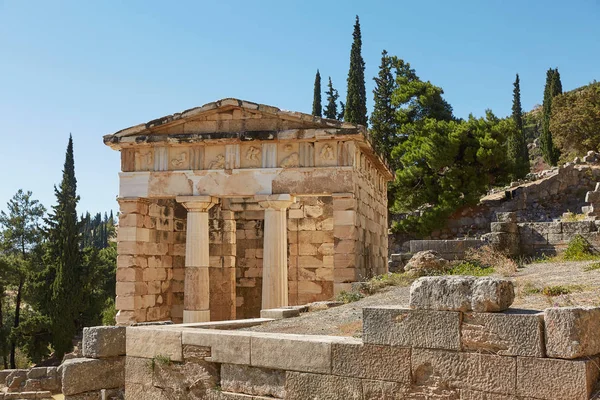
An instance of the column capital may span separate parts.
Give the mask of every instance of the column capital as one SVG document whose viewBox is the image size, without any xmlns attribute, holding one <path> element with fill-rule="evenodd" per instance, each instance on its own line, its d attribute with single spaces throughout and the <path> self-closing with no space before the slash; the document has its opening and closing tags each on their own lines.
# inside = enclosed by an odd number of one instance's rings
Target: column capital
<svg viewBox="0 0 600 400">
<path fill-rule="evenodd" d="M 279 210 L 288 208 L 292 204 L 296 202 L 296 197 L 289 194 L 278 194 L 274 195 L 256 195 L 255 199 L 262 208 L 269 209 L 274 209 Z"/>
<path fill-rule="evenodd" d="M 177 196 L 176 201 L 180 203 L 189 211 L 207 212 L 211 207 L 219 202 L 219 200 L 217 197 L 209 196 Z"/>
</svg>

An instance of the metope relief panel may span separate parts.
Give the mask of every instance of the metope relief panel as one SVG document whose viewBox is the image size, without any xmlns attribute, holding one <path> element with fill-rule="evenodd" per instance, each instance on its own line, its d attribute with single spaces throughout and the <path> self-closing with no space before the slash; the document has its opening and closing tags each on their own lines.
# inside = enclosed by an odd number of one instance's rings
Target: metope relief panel
<svg viewBox="0 0 600 400">
<path fill-rule="evenodd" d="M 205 160 L 205 168 L 210 170 L 219 169 L 225 169 L 225 146 L 207 146 L 204 152 L 205 152 L 204 156 Z"/>
<path fill-rule="evenodd" d="M 149 171 L 153 170 L 154 164 L 154 156 L 152 148 L 143 148 L 136 151 L 135 158 L 135 171 Z"/>
<path fill-rule="evenodd" d="M 260 168 L 262 165 L 262 150 L 260 144 L 246 144 L 240 146 L 240 168 Z"/>
<path fill-rule="evenodd" d="M 277 168 L 277 145 L 273 143 L 262 143 L 262 168 Z"/>
<path fill-rule="evenodd" d="M 298 144 L 296 143 L 287 143 L 283 144 L 278 144 L 278 152 L 279 166 L 283 168 L 298 167 L 299 163 Z"/>
<path fill-rule="evenodd" d="M 240 144 L 234 144 L 230 145 L 225 145 L 225 169 L 236 169 L 240 168 Z"/>
<path fill-rule="evenodd" d="M 121 150 L 121 170 L 124 172 L 130 172 L 135 171 L 135 150 L 126 148 Z"/>
<path fill-rule="evenodd" d="M 300 142 L 299 145 L 299 160 L 300 166 L 305 167 L 314 167 L 315 163 L 315 159 L 314 144 L 309 142 Z"/>
<path fill-rule="evenodd" d="M 187 170 L 191 168 L 189 168 L 190 162 L 189 151 L 187 148 L 179 147 L 171 147 L 169 151 L 169 169 L 174 170 Z"/>
<path fill-rule="evenodd" d="M 337 142 L 325 142 L 323 143 L 317 143 L 315 147 L 316 156 L 317 160 L 316 162 L 316 166 L 337 166 Z"/>
</svg>

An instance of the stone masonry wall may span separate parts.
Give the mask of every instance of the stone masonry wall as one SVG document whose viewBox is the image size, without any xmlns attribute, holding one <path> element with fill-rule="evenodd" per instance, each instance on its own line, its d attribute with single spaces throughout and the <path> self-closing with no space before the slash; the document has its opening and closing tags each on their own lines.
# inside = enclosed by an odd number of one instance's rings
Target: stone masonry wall
<svg viewBox="0 0 600 400">
<path fill-rule="evenodd" d="M 127 327 L 127 356 L 125 378 L 125 398 L 238 400 L 295 399 L 340 399 L 377 400 L 381 399 L 496 400 L 530 399 L 547 400 L 588 400 L 600 375 L 599 360 L 600 342 L 595 335 L 600 325 L 600 308 L 555 308 L 540 312 L 513 310 L 502 312 L 445 311 L 388 306 L 363 309 L 363 340 L 357 338 L 209 329 L 200 324 L 184 327 Z"/>
<path fill-rule="evenodd" d="M 136 322 L 157 321 L 170 319 L 176 322 L 182 322 L 185 243 L 185 209 L 173 200 L 153 200 L 137 199 L 120 199 L 120 213 L 117 239 L 118 245 L 116 299 L 116 307 L 119 311 L 116 323 L 125 324 Z"/>
<path fill-rule="evenodd" d="M 428 239 L 448 239 L 481 236 L 489 231 L 489 224 L 495 221 L 497 213 L 506 212 L 516 212 L 518 222 L 534 221 L 539 222 L 548 222 L 561 217 L 563 213 L 570 212 L 577 214 L 582 212 L 582 208 L 586 205 L 585 198 L 586 192 L 593 191 L 596 184 L 600 179 L 600 166 L 588 164 L 569 164 L 558 168 L 554 171 L 546 171 L 550 175 L 541 179 L 486 196 L 475 206 L 462 209 L 456 212 L 448 221 L 445 227 L 433 232 Z M 412 239 L 407 237 L 400 241 Z M 392 238 L 392 242 L 399 241 Z"/>
<path fill-rule="evenodd" d="M 355 250 L 356 258 L 357 280 L 362 280 L 387 272 L 388 244 L 387 240 L 388 230 L 387 184 L 368 159 L 361 157 L 354 174 L 354 190 L 356 202 L 356 215 L 357 239 Z"/>
</svg>

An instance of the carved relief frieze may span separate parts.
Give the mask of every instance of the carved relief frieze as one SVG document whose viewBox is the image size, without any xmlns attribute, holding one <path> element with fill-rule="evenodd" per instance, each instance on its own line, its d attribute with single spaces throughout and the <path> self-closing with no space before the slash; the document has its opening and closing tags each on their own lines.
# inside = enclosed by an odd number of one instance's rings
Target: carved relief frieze
<svg viewBox="0 0 600 400">
<path fill-rule="evenodd" d="M 209 169 L 224 169 L 225 167 L 225 156 L 222 154 L 218 154 L 214 160 L 210 162 L 208 170 Z"/>
<path fill-rule="evenodd" d="M 298 167 L 299 165 L 299 157 L 298 153 L 293 153 L 281 161 L 280 167 L 286 168 L 293 167 Z"/>
<path fill-rule="evenodd" d="M 177 151 L 175 157 L 171 159 L 171 167 L 173 167 L 173 169 L 187 169 L 188 163 L 188 155 L 187 151 Z"/>
<path fill-rule="evenodd" d="M 328 144 L 326 144 L 321 148 L 320 155 L 321 159 L 324 160 L 329 161 L 334 160 L 335 156 L 334 155 L 334 151 L 332 146 Z"/>
<path fill-rule="evenodd" d="M 153 169 L 153 150 L 149 148 L 144 149 L 136 150 L 135 159 L 135 170 L 140 171 L 149 171 Z"/>
<path fill-rule="evenodd" d="M 252 164 L 260 164 L 261 160 L 261 150 L 259 147 L 255 146 L 251 146 L 247 149 L 245 157 L 247 161 L 248 161 Z"/>
</svg>

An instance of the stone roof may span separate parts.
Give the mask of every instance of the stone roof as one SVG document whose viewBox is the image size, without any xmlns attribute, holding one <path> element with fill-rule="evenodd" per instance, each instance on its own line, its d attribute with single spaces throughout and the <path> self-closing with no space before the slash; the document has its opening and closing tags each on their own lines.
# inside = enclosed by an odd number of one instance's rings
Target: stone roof
<svg viewBox="0 0 600 400">
<path fill-rule="evenodd" d="M 227 98 L 159 118 L 121 130 L 103 137 L 104 143 L 118 150 L 124 144 L 132 144 L 153 143 L 169 139 L 182 140 L 186 142 L 235 139 L 230 133 L 222 133 L 218 132 L 201 134 L 187 133 L 183 130 L 179 131 L 176 127 L 208 115 L 238 109 L 255 114 L 260 114 L 264 118 L 268 118 L 284 120 L 294 125 L 296 129 L 323 129 L 331 136 L 355 135 L 369 147 L 369 151 L 379 162 L 381 167 L 391 173 L 390 169 L 383 156 L 375 151 L 367 130 L 364 126 L 331 119 L 323 118 L 300 112 L 282 110 L 276 107 L 233 98 Z M 250 130 L 253 134 L 246 132 L 239 132 L 237 138 L 245 140 L 261 139 L 261 135 L 255 133 L 268 134 L 273 132 Z"/>
</svg>

